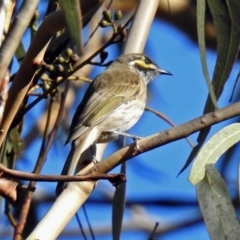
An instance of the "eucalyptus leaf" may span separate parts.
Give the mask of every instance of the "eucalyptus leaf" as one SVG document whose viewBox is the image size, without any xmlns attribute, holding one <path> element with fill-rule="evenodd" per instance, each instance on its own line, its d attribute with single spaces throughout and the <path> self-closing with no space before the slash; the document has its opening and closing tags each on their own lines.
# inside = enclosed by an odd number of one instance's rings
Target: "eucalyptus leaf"
<svg viewBox="0 0 240 240">
<path fill-rule="evenodd" d="M 230 43 L 229 47 L 228 52 L 226 63 L 224 70 L 223 76 L 222 77 L 222 81 L 225 81 L 225 79 L 227 80 L 230 74 L 237 57 L 239 53 L 240 41 L 240 1 L 232 0 L 226 0 L 230 16 L 231 24 L 231 28 Z"/>
<path fill-rule="evenodd" d="M 207 165 L 205 177 L 196 186 L 198 199 L 201 211 L 208 230 L 209 235 L 212 240 L 227 240 L 225 239 L 234 240 L 238 240 L 240 235 L 240 229 L 239 222 L 236 215 L 232 202 L 224 182 L 219 173 L 214 167 L 213 165 Z"/>
<path fill-rule="evenodd" d="M 201 0 L 197 1 L 197 24 L 198 38 L 200 53 L 201 62 L 204 76 L 208 87 L 209 93 L 213 104 L 217 109 L 217 101 L 213 88 L 209 74 L 207 64 L 206 54 L 205 37 L 205 18 L 206 4 L 206 0 Z"/>
<path fill-rule="evenodd" d="M 208 0 L 208 5 L 212 14 L 217 36 L 217 58 L 214 71 L 212 83 L 214 87 L 215 94 L 217 99 L 219 99 L 233 67 L 235 60 L 239 53 L 240 35 L 240 1 L 232 0 L 216 1 L 218 0 Z M 202 146 L 210 131 L 211 127 L 209 127 L 202 130 L 201 131 L 197 139 L 198 143 L 195 147 L 190 153 L 185 165 L 181 171 L 182 172 L 193 160 L 199 150 Z M 209 94 L 205 105 L 204 114 L 214 110 L 215 106 L 212 104 L 212 100 Z M 200 2 L 197 1 L 199 5 Z"/>
<path fill-rule="evenodd" d="M 68 29 L 68 30 L 73 41 L 76 45 L 77 46 L 78 54 L 81 55 L 82 53 L 82 41 L 81 37 L 82 25 L 82 16 L 79 1 L 77 0 L 59 0 L 60 5 L 64 13 L 65 19 Z"/>
<path fill-rule="evenodd" d="M 9 134 L 9 138 L 12 144 L 12 147 L 15 155 L 18 156 L 21 152 L 23 149 L 23 143 L 20 137 L 20 134 L 18 129 L 17 128 L 13 128 L 13 130 L 12 128 Z"/>
<path fill-rule="evenodd" d="M 22 61 L 25 56 L 26 52 L 23 45 L 22 41 L 21 41 L 18 46 L 16 50 L 15 54 L 19 63 L 21 64 Z"/>
<path fill-rule="evenodd" d="M 224 128 L 214 135 L 203 147 L 200 151 L 196 158 L 194 162 L 190 173 L 189 180 L 192 184 L 196 184 L 204 178 L 205 172 L 205 166 L 208 164 L 215 163 L 223 153 L 224 153 L 232 146 L 240 140 L 240 123 L 234 123 Z"/>
<path fill-rule="evenodd" d="M 208 4 L 213 18 L 214 25 L 216 29 L 217 39 L 217 58 L 216 62 L 212 81 L 215 87 L 215 91 L 217 98 L 219 98 L 221 94 L 222 90 L 223 87 L 228 77 L 228 76 L 224 75 L 225 68 L 227 63 L 228 52 L 230 47 L 231 25 L 231 21 L 230 14 L 228 10 L 226 2 L 224 1 L 208 0 Z M 211 110 L 213 109 L 212 107 Z"/>
</svg>

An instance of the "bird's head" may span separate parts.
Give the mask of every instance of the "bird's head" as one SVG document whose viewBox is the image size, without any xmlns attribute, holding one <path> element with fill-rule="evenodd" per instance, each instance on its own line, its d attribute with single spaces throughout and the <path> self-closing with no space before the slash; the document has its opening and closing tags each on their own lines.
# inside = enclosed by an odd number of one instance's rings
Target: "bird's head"
<svg viewBox="0 0 240 240">
<path fill-rule="evenodd" d="M 116 61 L 116 62 L 120 63 L 125 64 L 133 71 L 140 75 L 145 80 L 146 84 L 147 84 L 157 76 L 161 74 L 169 75 L 173 75 L 169 72 L 159 68 L 158 65 L 147 56 L 143 54 L 135 53 L 131 53 L 129 54 L 123 55 L 119 57 Z"/>
</svg>

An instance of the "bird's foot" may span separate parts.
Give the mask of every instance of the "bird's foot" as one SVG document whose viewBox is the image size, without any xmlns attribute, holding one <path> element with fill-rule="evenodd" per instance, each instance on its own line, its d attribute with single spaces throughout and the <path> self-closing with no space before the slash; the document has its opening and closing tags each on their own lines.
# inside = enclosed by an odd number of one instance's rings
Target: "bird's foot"
<svg viewBox="0 0 240 240">
<path fill-rule="evenodd" d="M 139 145 L 139 140 L 143 138 L 142 137 L 135 135 L 124 132 L 116 131 L 105 131 L 107 132 L 114 133 L 112 134 L 117 134 L 122 136 L 131 138 L 133 139 L 135 143 L 134 152 L 142 152 L 142 151 Z"/>
<path fill-rule="evenodd" d="M 105 132 L 114 134 L 123 136 L 131 138 L 135 141 L 135 139 L 138 139 L 139 140 L 143 138 L 136 135 L 130 134 L 125 132 L 115 131 L 105 131 Z"/>
<path fill-rule="evenodd" d="M 90 146 L 90 147 L 92 154 L 92 161 L 95 167 L 96 167 L 96 165 L 99 161 L 96 157 L 96 145 L 94 144 Z"/>
<path fill-rule="evenodd" d="M 136 137 L 138 138 L 133 138 L 133 139 L 135 143 L 134 151 L 134 155 L 135 155 L 139 152 L 142 152 L 141 148 L 139 144 L 139 140 L 143 138 L 141 137 Z"/>
<path fill-rule="evenodd" d="M 99 162 L 97 158 L 95 157 L 97 156 L 93 156 L 93 160 L 92 161 L 95 166 L 98 162 Z"/>
</svg>

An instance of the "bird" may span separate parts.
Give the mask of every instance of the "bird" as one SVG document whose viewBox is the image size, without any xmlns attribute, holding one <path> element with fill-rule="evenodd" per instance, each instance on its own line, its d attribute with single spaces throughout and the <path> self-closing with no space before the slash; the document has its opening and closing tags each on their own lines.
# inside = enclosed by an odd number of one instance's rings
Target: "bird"
<svg viewBox="0 0 240 240">
<path fill-rule="evenodd" d="M 143 113 L 146 105 L 147 97 L 147 86 L 157 75 L 173 75 L 169 72 L 159 68 L 156 63 L 144 54 L 136 53 L 123 54 L 115 60 L 101 73 L 95 77 L 89 86 L 81 102 L 78 106 L 74 114 L 66 144 L 71 143 L 71 149 L 62 171 L 61 175 L 73 175 L 80 158 L 81 154 L 93 144 L 107 142 L 114 140 L 120 135 L 131 136 L 130 134 L 124 133 L 130 128 L 135 125 Z M 57 195 L 66 187 L 66 183 L 59 182 L 56 189 Z"/>
</svg>

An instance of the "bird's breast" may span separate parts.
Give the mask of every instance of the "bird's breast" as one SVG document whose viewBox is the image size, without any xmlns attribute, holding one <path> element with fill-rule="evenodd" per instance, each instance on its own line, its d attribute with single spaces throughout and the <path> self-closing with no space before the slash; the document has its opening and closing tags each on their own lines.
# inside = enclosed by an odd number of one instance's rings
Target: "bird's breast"
<svg viewBox="0 0 240 240">
<path fill-rule="evenodd" d="M 146 104 L 146 100 L 147 96 L 146 97 L 146 92 L 143 91 L 140 93 L 134 98 L 122 104 L 117 108 L 107 117 L 107 121 L 103 121 L 101 124 L 101 128 L 105 130 L 112 131 L 117 131 L 124 132 L 131 128 L 139 119 L 143 113 Z"/>
</svg>

